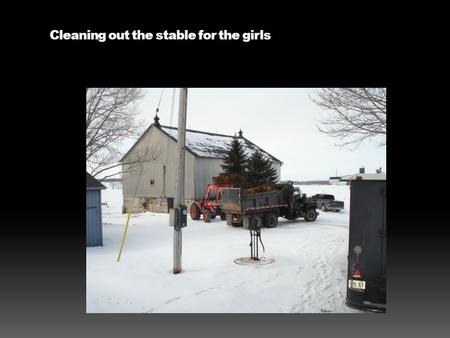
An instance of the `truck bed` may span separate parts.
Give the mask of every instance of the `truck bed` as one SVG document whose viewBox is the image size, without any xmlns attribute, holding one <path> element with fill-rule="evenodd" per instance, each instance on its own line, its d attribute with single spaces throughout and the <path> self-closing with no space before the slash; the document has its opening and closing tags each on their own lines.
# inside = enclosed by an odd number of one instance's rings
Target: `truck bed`
<svg viewBox="0 0 450 338">
<path fill-rule="evenodd" d="M 344 207 L 344 202 L 342 201 L 332 200 L 334 201 L 330 201 L 327 205 L 327 208 L 330 209 L 343 209 Z"/>
<path fill-rule="evenodd" d="M 231 188 L 223 192 L 221 200 L 222 208 L 223 212 L 240 213 L 255 212 L 261 210 L 273 208 L 287 207 L 289 202 L 286 192 L 281 189 L 268 192 L 250 193 L 245 193 L 245 191 L 238 188 Z"/>
</svg>

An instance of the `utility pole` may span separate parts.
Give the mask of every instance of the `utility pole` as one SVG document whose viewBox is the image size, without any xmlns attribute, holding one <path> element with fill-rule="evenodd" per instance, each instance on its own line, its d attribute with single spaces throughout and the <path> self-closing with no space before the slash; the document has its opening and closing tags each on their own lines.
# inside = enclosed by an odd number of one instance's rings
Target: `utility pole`
<svg viewBox="0 0 450 338">
<path fill-rule="evenodd" d="M 185 150 L 186 128 L 187 95 L 187 88 L 181 88 L 179 98 L 178 132 L 177 144 L 178 152 L 177 180 L 176 183 L 176 194 L 174 200 L 174 207 L 181 209 L 185 206 Z M 182 228 L 180 227 L 174 226 L 173 256 L 173 273 L 178 275 L 182 270 Z"/>
</svg>

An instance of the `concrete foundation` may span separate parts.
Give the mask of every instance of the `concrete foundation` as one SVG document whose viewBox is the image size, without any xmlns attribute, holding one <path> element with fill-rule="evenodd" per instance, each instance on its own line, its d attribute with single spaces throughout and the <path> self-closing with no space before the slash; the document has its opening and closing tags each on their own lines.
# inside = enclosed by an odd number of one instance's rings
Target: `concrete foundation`
<svg viewBox="0 0 450 338">
<path fill-rule="evenodd" d="M 123 202 L 122 213 L 126 213 L 130 212 L 134 214 L 138 213 L 147 212 L 145 211 L 160 213 L 168 213 L 168 202 L 166 197 L 135 197 L 127 196 L 129 197 L 124 197 Z M 191 199 L 186 199 L 185 203 L 189 211 L 190 205 L 195 201 Z"/>
</svg>

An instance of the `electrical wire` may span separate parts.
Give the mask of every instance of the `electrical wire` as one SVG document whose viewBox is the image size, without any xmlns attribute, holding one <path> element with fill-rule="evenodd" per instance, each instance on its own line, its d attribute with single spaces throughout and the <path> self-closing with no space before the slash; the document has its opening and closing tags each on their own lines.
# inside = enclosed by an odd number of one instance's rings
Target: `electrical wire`
<svg viewBox="0 0 450 338">
<path fill-rule="evenodd" d="M 161 102 L 165 87 L 164 89 L 163 87 L 159 100 L 158 105 L 156 109 L 156 113 L 160 112 L 159 111 L 159 109 Z"/>
</svg>

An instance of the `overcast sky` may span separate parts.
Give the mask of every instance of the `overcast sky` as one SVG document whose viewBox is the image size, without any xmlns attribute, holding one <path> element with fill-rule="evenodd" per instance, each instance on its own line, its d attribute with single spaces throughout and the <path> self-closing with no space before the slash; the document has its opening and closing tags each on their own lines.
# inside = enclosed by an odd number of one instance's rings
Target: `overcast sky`
<svg viewBox="0 0 450 338">
<path fill-rule="evenodd" d="M 314 95 L 316 89 L 294 88 L 188 88 L 187 128 L 230 135 L 234 135 L 242 128 L 243 136 L 282 161 L 281 176 L 282 180 L 302 180 L 325 179 L 336 174 L 345 175 L 356 173 L 361 166 L 366 167 L 366 173 L 371 173 L 381 166 L 386 172 L 386 147 L 379 147 L 379 140 L 366 141 L 355 150 L 335 146 L 340 141 L 319 132 L 316 127 L 321 116 L 327 113 L 311 101 L 310 95 Z M 163 88 L 146 89 L 146 96 L 138 106 L 138 117 L 148 125 L 152 123 L 161 93 Z M 170 122 L 173 88 L 165 88 L 162 96 L 159 114 L 161 124 L 177 127 L 178 107 L 178 88 L 176 94 L 172 125 Z M 126 152 L 132 143 L 123 144 Z"/>
</svg>

